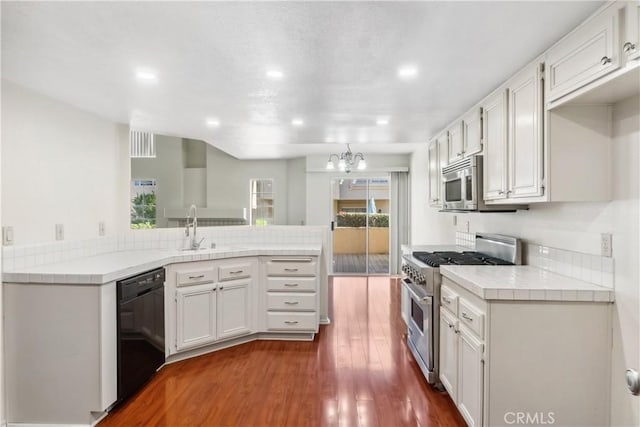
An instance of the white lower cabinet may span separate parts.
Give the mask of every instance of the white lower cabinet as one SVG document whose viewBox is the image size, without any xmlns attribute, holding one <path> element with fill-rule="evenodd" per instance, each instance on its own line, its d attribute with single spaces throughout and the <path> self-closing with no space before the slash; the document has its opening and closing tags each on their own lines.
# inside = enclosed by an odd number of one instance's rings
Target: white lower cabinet
<svg viewBox="0 0 640 427">
<path fill-rule="evenodd" d="M 319 265 L 316 257 L 266 257 L 262 259 L 264 291 L 262 298 L 264 302 L 263 319 L 263 326 L 258 328 L 266 332 L 304 332 L 317 333 L 319 324 L 319 308 L 318 287 Z"/>
<path fill-rule="evenodd" d="M 529 420 L 528 424 L 543 424 L 591 426 L 601 426 L 609 424 L 610 374 L 608 370 L 612 335 L 611 304 L 604 302 L 520 300 L 484 300 L 444 276 L 440 297 L 450 301 L 440 306 L 440 357 L 439 378 L 469 427 L 514 425 L 518 417 Z"/>
<path fill-rule="evenodd" d="M 469 300 L 458 296 L 462 292 L 449 286 L 443 286 L 441 292 L 440 333 L 440 380 L 469 426 L 483 426 L 484 344 L 481 338 L 484 334 L 482 321 L 484 317 L 482 303 L 477 307 L 472 305 Z"/>
<path fill-rule="evenodd" d="M 440 317 L 440 374 L 440 380 L 454 402 L 457 400 L 458 352 L 457 325 L 457 319 L 444 310 L 441 310 Z"/>
<path fill-rule="evenodd" d="M 216 340 L 216 294 L 217 286 L 215 283 L 180 288 L 176 290 L 177 326 L 177 333 L 176 348 L 178 351 L 195 347 L 210 343 Z"/>
<path fill-rule="evenodd" d="M 229 282 L 223 282 L 218 289 L 217 298 L 217 309 L 218 339 L 223 339 L 245 334 L 252 332 L 250 307 L 251 303 L 250 289 L 251 283 L 251 279 L 242 279 Z"/>
<path fill-rule="evenodd" d="M 462 326 L 457 331 L 458 337 L 457 341 L 458 359 L 458 370 L 459 374 L 458 379 L 457 402 L 458 408 L 469 426 L 482 426 L 483 375 L 483 345 L 479 340 L 474 337 L 472 333 Z"/>
<path fill-rule="evenodd" d="M 167 267 L 166 309 L 167 313 L 167 354 L 169 355 L 215 343 L 219 341 L 256 332 L 254 323 L 256 309 L 254 303 L 258 287 L 255 283 L 258 276 L 258 262 L 256 258 L 242 258 L 217 261 L 207 261 L 173 264 Z"/>
</svg>

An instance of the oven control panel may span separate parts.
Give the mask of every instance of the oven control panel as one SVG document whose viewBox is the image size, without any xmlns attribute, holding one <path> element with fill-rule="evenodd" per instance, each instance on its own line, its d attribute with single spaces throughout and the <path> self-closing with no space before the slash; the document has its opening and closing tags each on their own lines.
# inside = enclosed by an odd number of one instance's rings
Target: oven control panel
<svg viewBox="0 0 640 427">
<path fill-rule="evenodd" d="M 402 266 L 402 270 L 404 274 L 412 280 L 415 284 L 422 285 L 426 284 L 426 278 L 420 270 L 407 263 L 403 260 Z"/>
</svg>

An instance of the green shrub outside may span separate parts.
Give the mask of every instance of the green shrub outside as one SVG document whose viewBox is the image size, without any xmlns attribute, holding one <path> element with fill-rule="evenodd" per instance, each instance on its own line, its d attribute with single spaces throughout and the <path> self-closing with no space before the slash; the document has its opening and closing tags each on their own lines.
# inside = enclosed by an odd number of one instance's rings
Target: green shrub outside
<svg viewBox="0 0 640 427">
<path fill-rule="evenodd" d="M 367 214 L 363 213 L 339 213 L 336 218 L 338 227 L 366 227 Z M 369 214 L 369 226 L 372 227 L 389 228 L 389 214 L 377 213 L 375 214 Z"/>
</svg>

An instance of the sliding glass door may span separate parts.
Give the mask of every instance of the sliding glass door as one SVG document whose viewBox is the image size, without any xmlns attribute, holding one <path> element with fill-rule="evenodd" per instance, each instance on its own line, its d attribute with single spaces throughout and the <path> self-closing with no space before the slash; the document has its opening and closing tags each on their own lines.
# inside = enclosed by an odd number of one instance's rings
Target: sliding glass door
<svg viewBox="0 0 640 427">
<path fill-rule="evenodd" d="M 389 209 L 390 205 L 389 180 L 388 176 L 378 178 L 337 178 L 332 181 L 332 206 L 333 216 L 332 220 L 333 240 L 333 274 L 389 274 Z"/>
</svg>

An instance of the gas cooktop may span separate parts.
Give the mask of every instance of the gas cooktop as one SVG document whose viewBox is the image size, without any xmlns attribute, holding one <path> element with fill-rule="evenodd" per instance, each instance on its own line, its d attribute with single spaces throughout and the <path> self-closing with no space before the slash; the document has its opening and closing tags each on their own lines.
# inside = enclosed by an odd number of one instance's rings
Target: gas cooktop
<svg viewBox="0 0 640 427">
<path fill-rule="evenodd" d="M 514 265 L 513 263 L 505 260 L 489 256 L 480 252 L 468 251 L 459 252 L 449 251 L 437 251 L 433 252 L 412 252 L 413 257 L 425 264 L 435 268 L 439 267 L 441 265 Z"/>
</svg>

